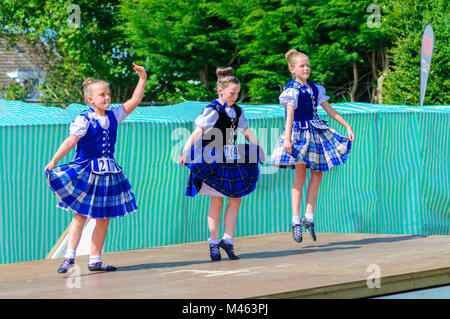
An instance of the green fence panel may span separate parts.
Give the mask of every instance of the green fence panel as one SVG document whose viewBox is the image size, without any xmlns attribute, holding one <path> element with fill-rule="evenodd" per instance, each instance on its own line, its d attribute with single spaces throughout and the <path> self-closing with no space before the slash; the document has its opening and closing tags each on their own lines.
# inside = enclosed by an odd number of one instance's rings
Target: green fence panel
<svg viewBox="0 0 450 319">
<path fill-rule="evenodd" d="M 435 106 L 415 107 L 358 103 L 341 103 L 333 105 L 352 127 L 356 135 L 348 162 L 324 174 L 316 206 L 316 228 L 318 232 L 438 235 L 448 235 L 450 231 L 450 106 Z M 203 102 L 186 102 L 163 107 L 140 107 L 119 126 L 115 160 L 122 166 L 135 192 L 139 211 L 124 217 L 112 220 L 105 245 L 105 251 L 120 251 L 206 240 L 208 236 L 207 215 L 209 200 L 207 196 L 188 197 L 184 195 L 190 170 L 177 164 L 177 160 L 185 141 L 194 128 L 194 120 L 207 104 Z M 70 123 L 86 106 L 74 104 L 65 109 L 0 100 L 0 172 L 2 179 L 0 186 L 0 264 L 43 259 L 48 253 L 71 221 L 71 214 L 56 207 L 57 200 L 46 184 L 43 169 L 67 135 Z M 293 170 L 275 168 L 263 164 L 257 189 L 243 199 L 236 227 L 236 237 L 242 236 L 290 231 L 291 210 L 290 189 L 294 177 Z M 284 125 L 284 109 L 279 105 L 242 105 L 250 125 L 270 156 Z M 343 135 L 346 130 L 320 109 L 319 114 L 330 121 L 330 125 Z M 306 206 L 306 183 L 301 208 L 302 214 Z M 73 151 L 60 162 L 68 162 L 74 155 Z M 245 141 L 241 134 L 238 141 Z"/>
</svg>

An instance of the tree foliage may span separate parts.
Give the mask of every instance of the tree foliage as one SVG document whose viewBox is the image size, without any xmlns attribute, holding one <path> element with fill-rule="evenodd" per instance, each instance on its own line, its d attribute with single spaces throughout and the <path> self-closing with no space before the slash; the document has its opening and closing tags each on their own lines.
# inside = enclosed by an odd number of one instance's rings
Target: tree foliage
<svg viewBox="0 0 450 319">
<path fill-rule="evenodd" d="M 13 46 L 17 40 L 23 41 L 33 47 L 39 47 L 44 48 L 37 53 L 46 65 L 47 79 L 41 88 L 44 94 L 42 100 L 63 101 L 83 101 L 81 83 L 89 76 L 100 78 L 110 82 L 113 101 L 120 101 L 129 95 L 134 86 L 133 75 L 130 67 L 133 55 L 120 31 L 115 26 L 121 22 L 116 12 L 118 1 L 98 1 L 78 0 L 75 7 L 69 2 L 61 0 L 2 0 L 2 7 L 0 11 L 0 22 L 2 26 L 3 36 L 7 38 Z"/>
<path fill-rule="evenodd" d="M 111 82 L 114 101 L 120 101 L 130 95 L 135 83 L 130 66 L 131 61 L 144 64 L 149 72 L 145 98 L 158 101 L 210 100 L 215 97 L 216 67 L 232 65 L 242 84 L 240 101 L 248 103 L 277 103 L 280 92 L 291 77 L 284 55 L 291 47 L 308 53 L 312 65 L 311 79 L 325 86 L 332 102 L 349 101 L 402 104 L 418 104 L 421 34 L 426 23 L 431 22 L 435 31 L 435 46 L 425 104 L 448 104 L 449 32 L 448 3 L 444 0 L 417 1 L 411 0 L 314 0 L 219 0 L 146 0 L 76 1 L 80 9 L 80 28 L 74 28 L 68 23 L 71 13 L 65 0 L 3 0 L 0 13 L 3 35 L 12 40 L 20 36 L 40 50 L 50 68 L 43 90 L 47 100 L 81 100 L 81 82 L 90 75 Z"/>
<path fill-rule="evenodd" d="M 449 77 L 450 57 L 450 49 L 448 43 L 450 36 L 449 2 L 444 0 L 432 0 L 419 2 L 412 0 L 403 0 L 399 2 L 391 0 L 384 3 L 383 7 L 386 13 L 386 22 L 389 27 L 389 35 L 395 39 L 395 45 L 390 52 L 390 58 L 392 62 L 383 87 L 383 94 L 387 104 L 398 104 L 419 105 L 420 79 L 420 55 L 422 35 L 427 23 L 431 23 L 434 29 L 435 43 L 424 104 L 449 104 L 450 96 L 450 81 Z"/>
<path fill-rule="evenodd" d="M 376 57 L 372 52 L 384 53 L 383 48 L 388 45 L 381 30 L 367 28 L 367 8 L 371 1 L 319 0 L 313 3 L 305 0 L 290 1 L 282 0 L 188 1 L 124 0 L 119 8 L 124 22 L 123 29 L 139 54 L 149 57 L 149 68 L 156 74 L 160 89 L 166 97 L 173 95 L 180 96 L 179 92 L 183 92 L 186 99 L 209 98 L 215 76 L 214 71 L 217 66 L 229 65 L 234 67 L 242 83 L 241 101 L 260 103 L 276 103 L 281 90 L 290 77 L 284 55 L 291 48 L 296 48 L 305 52 L 310 56 L 313 67 L 313 79 L 330 87 L 333 100 L 341 100 L 347 96 L 351 100 L 374 100 L 376 83 L 380 66 L 373 61 Z M 153 20 L 148 22 L 149 15 Z"/>
</svg>

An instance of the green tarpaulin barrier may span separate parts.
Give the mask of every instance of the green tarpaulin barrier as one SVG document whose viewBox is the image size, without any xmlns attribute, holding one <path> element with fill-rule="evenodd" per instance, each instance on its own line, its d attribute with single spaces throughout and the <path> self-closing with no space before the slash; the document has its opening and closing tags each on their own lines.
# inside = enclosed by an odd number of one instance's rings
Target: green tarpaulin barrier
<svg viewBox="0 0 450 319">
<path fill-rule="evenodd" d="M 446 235 L 450 233 L 450 105 L 416 107 L 354 103 L 342 103 L 333 105 L 352 127 L 356 135 L 348 162 L 325 173 L 319 193 L 315 219 L 317 232 Z M 179 166 L 177 160 L 185 141 L 194 128 L 194 121 L 208 102 L 187 102 L 162 107 L 139 107 L 119 127 L 116 149 L 116 161 L 122 166 L 135 192 L 139 209 L 136 213 L 112 221 L 105 245 L 105 252 L 135 249 L 206 240 L 208 236 L 206 218 L 209 201 L 206 196 L 184 197 L 189 174 L 188 168 Z M 71 214 L 56 207 L 57 200 L 45 182 L 44 168 L 68 133 L 69 124 L 87 106 L 72 104 L 66 109 L 0 100 L 0 172 L 2 179 L 0 186 L 0 263 L 8 263 L 44 259 L 70 222 Z M 236 236 L 241 236 L 290 231 L 291 210 L 290 189 L 294 177 L 292 169 L 277 169 L 263 164 L 257 189 L 243 200 L 237 223 Z M 269 157 L 284 124 L 284 109 L 279 105 L 242 105 L 251 127 L 264 146 Z M 346 134 L 345 128 L 331 120 L 321 108 L 318 113 L 341 134 Z M 59 163 L 68 162 L 75 155 L 73 151 Z M 301 211 L 305 211 L 306 199 L 304 195 Z M 239 141 L 244 141 L 241 134 Z"/>
</svg>

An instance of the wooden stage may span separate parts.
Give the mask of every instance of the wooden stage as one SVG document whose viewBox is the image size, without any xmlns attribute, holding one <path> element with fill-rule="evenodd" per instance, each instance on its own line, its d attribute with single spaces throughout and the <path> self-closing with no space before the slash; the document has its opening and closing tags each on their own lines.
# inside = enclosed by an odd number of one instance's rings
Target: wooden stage
<svg viewBox="0 0 450 319">
<path fill-rule="evenodd" d="M 87 268 L 88 256 L 79 256 L 76 260 L 77 266 L 69 273 L 59 275 L 56 271 L 63 259 L 55 259 L 0 265 L 0 298 L 84 298 L 148 298 L 181 299 L 302 298 L 361 298 L 420 288 L 450 284 L 450 236 L 381 235 L 369 234 L 337 234 L 317 233 L 318 240 L 314 243 L 307 232 L 302 243 L 295 243 L 290 232 L 236 238 L 235 249 L 241 260 L 230 261 L 222 249 L 222 261 L 211 263 L 209 257 L 208 242 L 193 243 L 104 254 L 102 260 L 119 268 L 116 272 L 90 272 Z"/>
</svg>

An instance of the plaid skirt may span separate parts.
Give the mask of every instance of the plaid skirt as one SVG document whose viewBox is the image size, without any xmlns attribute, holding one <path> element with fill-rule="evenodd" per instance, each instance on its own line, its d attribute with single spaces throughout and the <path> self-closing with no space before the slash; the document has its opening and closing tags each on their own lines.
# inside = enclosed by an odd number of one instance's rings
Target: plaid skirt
<svg viewBox="0 0 450 319">
<path fill-rule="evenodd" d="M 295 164 L 305 164 L 314 171 L 327 171 L 333 167 L 343 164 L 347 161 L 351 147 L 351 141 L 347 138 L 343 137 L 332 128 L 320 129 L 308 124 L 308 128 L 300 128 L 298 122 L 293 123 L 291 138 L 292 150 L 292 155 L 284 150 L 284 137 L 285 131 L 283 131 L 270 158 L 269 165 L 285 168 L 290 165 L 293 169 Z"/>
<path fill-rule="evenodd" d="M 72 162 L 56 167 L 50 171 L 46 171 L 46 178 L 47 182 L 59 201 L 58 206 L 66 210 L 72 211 L 85 216 L 89 216 L 95 219 L 120 217 L 133 212 L 137 210 L 134 193 L 129 182 L 123 173 L 99 175 L 92 172 L 90 161 L 80 163 Z"/>
<path fill-rule="evenodd" d="M 230 161 L 214 160 L 215 156 L 215 150 L 209 150 L 206 148 L 191 148 L 191 157 L 187 159 L 186 165 L 191 171 L 186 192 L 186 196 L 195 196 L 198 192 L 204 183 L 226 196 L 231 197 L 241 197 L 249 194 L 255 190 L 259 175 L 259 170 L 258 163 L 262 160 L 260 151 L 258 146 L 246 144 L 237 145 L 240 159 Z"/>
</svg>

